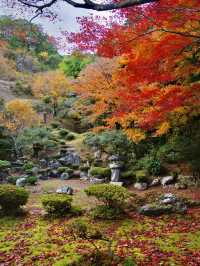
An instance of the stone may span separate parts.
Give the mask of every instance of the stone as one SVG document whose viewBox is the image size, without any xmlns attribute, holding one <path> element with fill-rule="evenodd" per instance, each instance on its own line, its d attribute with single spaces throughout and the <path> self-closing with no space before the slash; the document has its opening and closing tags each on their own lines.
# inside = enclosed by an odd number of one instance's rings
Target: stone
<svg viewBox="0 0 200 266">
<path fill-rule="evenodd" d="M 72 152 L 66 151 L 68 152 L 64 155 L 66 156 L 61 157 L 59 160 L 60 163 L 65 166 L 70 165 L 78 165 L 79 167 L 80 163 L 80 157 L 76 152 Z"/>
<path fill-rule="evenodd" d="M 18 178 L 16 181 L 16 186 L 19 187 L 24 187 L 26 184 L 26 178 L 24 177 L 20 177 L 22 178 Z"/>
<path fill-rule="evenodd" d="M 79 170 L 75 170 L 74 172 L 73 170 L 72 176 L 75 178 L 80 178 L 80 171 Z"/>
<path fill-rule="evenodd" d="M 153 179 L 150 185 L 150 187 L 156 186 L 160 185 L 160 179 L 158 178 L 154 178 L 156 179 Z"/>
<path fill-rule="evenodd" d="M 109 163 L 109 167 L 111 170 L 111 181 L 114 182 L 119 182 L 120 176 L 120 172 L 121 164 L 118 162 L 114 162 L 110 164 Z"/>
<path fill-rule="evenodd" d="M 162 204 L 173 204 L 177 202 L 178 200 L 178 199 L 175 195 L 171 193 L 166 193 L 168 194 L 164 194 L 161 198 L 159 203 Z"/>
<path fill-rule="evenodd" d="M 134 188 L 135 188 L 141 191 L 144 190 L 146 190 L 148 188 L 148 184 L 146 183 L 141 183 L 137 182 L 134 184 Z"/>
<path fill-rule="evenodd" d="M 65 172 L 61 174 L 60 179 L 63 180 L 68 180 L 70 178 L 68 173 Z"/>
<path fill-rule="evenodd" d="M 119 186 L 123 186 L 123 182 L 112 182 L 111 180 L 110 184 Z"/>
<path fill-rule="evenodd" d="M 160 206 L 155 204 L 147 204 L 143 206 L 138 209 L 138 212 L 143 215 L 150 216 L 159 216 L 163 214 L 168 214 L 172 213 L 173 209 L 173 206 L 169 205 L 164 206 Z"/>
<path fill-rule="evenodd" d="M 45 159 L 41 159 L 39 162 L 39 164 L 43 167 L 47 167 L 48 163 L 49 162 Z"/>
<path fill-rule="evenodd" d="M 88 173 L 84 171 L 80 171 L 80 179 L 83 180 L 88 180 L 89 178 Z"/>
<path fill-rule="evenodd" d="M 61 194 L 73 195 L 73 188 L 72 188 L 68 186 L 64 186 L 62 187 L 57 189 L 56 192 L 56 193 Z"/>
<path fill-rule="evenodd" d="M 96 152 L 95 150 L 94 157 L 96 160 L 102 159 L 101 158 L 101 150 L 97 150 Z"/>
<path fill-rule="evenodd" d="M 59 177 L 59 174 L 57 170 L 52 170 L 49 175 L 51 176 L 49 177 L 55 178 Z"/>
<path fill-rule="evenodd" d="M 151 216 L 158 216 L 164 214 L 178 213 L 183 214 L 187 212 L 187 206 L 185 202 L 185 201 L 171 193 L 167 193 L 162 196 L 159 201 L 151 204 L 147 204 L 143 206 L 138 209 L 139 213 L 144 215 Z"/>
<path fill-rule="evenodd" d="M 161 184 L 164 186 L 172 184 L 174 181 L 174 177 L 172 176 L 165 176 L 167 177 L 163 177 L 161 180 Z"/>
<path fill-rule="evenodd" d="M 49 168 L 52 169 L 56 169 L 60 167 L 61 166 L 59 162 L 60 161 L 50 161 L 49 164 Z"/>
<path fill-rule="evenodd" d="M 109 160 L 109 161 L 113 162 L 120 161 L 120 157 L 117 155 L 113 155 L 108 158 Z"/>
<path fill-rule="evenodd" d="M 101 184 L 106 182 L 106 180 L 101 178 L 102 179 L 93 177 L 91 178 L 90 179 L 90 183 L 95 184 Z"/>
<path fill-rule="evenodd" d="M 32 168 L 31 171 L 33 175 L 37 175 L 38 174 L 40 169 L 39 168 L 35 166 L 35 167 Z"/>
<path fill-rule="evenodd" d="M 47 176 L 40 174 L 36 176 L 38 177 L 37 178 L 41 180 L 48 180 L 48 176 Z"/>
</svg>

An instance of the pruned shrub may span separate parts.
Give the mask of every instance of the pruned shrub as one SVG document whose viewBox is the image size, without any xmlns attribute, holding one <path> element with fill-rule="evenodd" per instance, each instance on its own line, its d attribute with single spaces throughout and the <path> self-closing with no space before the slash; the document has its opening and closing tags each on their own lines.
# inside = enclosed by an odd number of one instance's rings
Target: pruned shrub
<svg viewBox="0 0 200 266">
<path fill-rule="evenodd" d="M 50 195 L 44 195 L 42 198 L 42 204 L 47 213 L 52 216 L 63 216 L 69 213 L 72 207 L 72 197 L 68 195 L 52 194 L 48 194 Z"/>
<path fill-rule="evenodd" d="M 84 219 L 80 218 L 76 218 L 68 225 L 68 229 L 73 236 L 78 238 L 87 239 L 85 240 L 92 239 L 101 239 L 102 237 L 102 235 L 100 231 L 93 225 L 89 223 Z"/>
<path fill-rule="evenodd" d="M 5 160 L 0 160 L 0 169 L 5 169 L 11 166 L 10 162 Z"/>
<path fill-rule="evenodd" d="M 136 181 L 140 183 L 147 182 L 148 182 L 147 173 L 147 171 L 145 170 L 139 170 L 135 172 L 136 177 Z"/>
<path fill-rule="evenodd" d="M 104 177 L 109 177 L 111 174 L 111 170 L 109 168 L 97 167 L 91 167 L 90 172 L 91 175 L 94 176 L 98 175 L 103 177 L 106 178 Z"/>
<path fill-rule="evenodd" d="M 28 171 L 33 170 L 31 169 L 35 166 L 34 165 L 32 162 L 28 162 L 24 164 L 22 168 L 24 171 Z"/>
<path fill-rule="evenodd" d="M 110 184 L 101 184 L 97 185 L 93 185 L 86 189 L 85 191 L 88 196 L 93 196 L 95 197 L 105 205 L 101 206 L 97 206 L 94 210 L 93 209 L 92 216 L 98 218 L 103 218 L 107 219 L 108 218 L 112 218 L 117 216 L 124 211 L 125 206 L 126 208 L 126 203 L 130 195 L 126 188 Z"/>
<path fill-rule="evenodd" d="M 26 178 L 27 184 L 32 185 L 36 185 L 36 184 L 38 180 L 37 176 L 29 176 Z"/>
<path fill-rule="evenodd" d="M 1 211 L 2 213 L 7 215 L 10 214 L 16 214 L 20 209 L 20 207 L 26 204 L 28 199 L 29 194 L 28 193 L 25 189 L 16 187 L 17 186 L 9 185 L 0 185 L 0 203 Z"/>
</svg>

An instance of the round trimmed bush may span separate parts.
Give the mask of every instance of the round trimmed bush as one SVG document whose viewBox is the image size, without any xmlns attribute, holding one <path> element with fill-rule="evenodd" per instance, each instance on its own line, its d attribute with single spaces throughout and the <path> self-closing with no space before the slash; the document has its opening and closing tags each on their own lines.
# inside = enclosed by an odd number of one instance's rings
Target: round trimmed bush
<svg viewBox="0 0 200 266">
<path fill-rule="evenodd" d="M 56 216 L 63 216 L 69 213 L 72 207 L 72 197 L 68 195 L 58 194 L 51 194 L 49 195 L 44 195 L 42 198 L 42 204 L 44 208 L 49 215 Z"/>
<path fill-rule="evenodd" d="M 17 186 L 11 185 L 0 185 L 0 203 L 1 211 L 5 214 L 13 214 L 19 211 L 21 206 L 25 205 L 27 202 L 29 194 L 25 189 L 16 187 Z"/>
<path fill-rule="evenodd" d="M 122 209 L 130 195 L 126 188 L 111 184 L 99 184 L 97 185 L 93 185 L 86 189 L 85 191 L 88 196 L 92 196 L 96 197 L 99 201 L 101 201 L 110 208 L 115 208 Z"/>
<path fill-rule="evenodd" d="M 30 176 L 26 178 L 26 182 L 30 185 L 35 185 L 36 184 L 38 180 L 37 176 Z"/>
</svg>

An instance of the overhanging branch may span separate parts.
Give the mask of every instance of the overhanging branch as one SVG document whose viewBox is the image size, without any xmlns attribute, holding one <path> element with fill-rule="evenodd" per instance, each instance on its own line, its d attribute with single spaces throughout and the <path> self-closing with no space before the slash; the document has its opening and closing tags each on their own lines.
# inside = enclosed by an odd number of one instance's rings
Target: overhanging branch
<svg viewBox="0 0 200 266">
<path fill-rule="evenodd" d="M 160 0 L 123 0 L 119 2 L 115 3 L 102 4 L 96 3 L 90 0 L 84 0 L 83 3 L 79 3 L 75 1 L 71 0 L 61 0 L 64 2 L 76 8 L 88 9 L 92 10 L 101 11 L 111 10 L 124 8 L 141 5 L 143 4 L 152 3 L 158 1 Z M 44 4 L 37 4 L 31 0 L 16 0 L 20 3 L 26 6 L 34 8 L 38 11 L 43 11 L 43 10 L 52 6 L 59 1 L 57 0 L 49 0 L 49 2 L 45 2 Z M 42 1 L 37 1 L 40 2 Z"/>
</svg>

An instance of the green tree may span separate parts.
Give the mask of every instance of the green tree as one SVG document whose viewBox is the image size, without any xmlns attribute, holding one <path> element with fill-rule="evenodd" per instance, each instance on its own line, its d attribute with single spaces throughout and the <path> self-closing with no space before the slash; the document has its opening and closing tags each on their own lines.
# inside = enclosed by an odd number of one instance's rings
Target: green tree
<svg viewBox="0 0 200 266">
<path fill-rule="evenodd" d="M 70 77 L 77 78 L 82 69 L 84 69 L 85 66 L 89 64 L 94 60 L 93 56 L 85 54 L 80 53 L 79 51 L 76 51 L 71 54 L 73 55 L 65 56 L 63 60 L 60 64 L 60 68 L 65 74 L 66 75 Z"/>
</svg>

